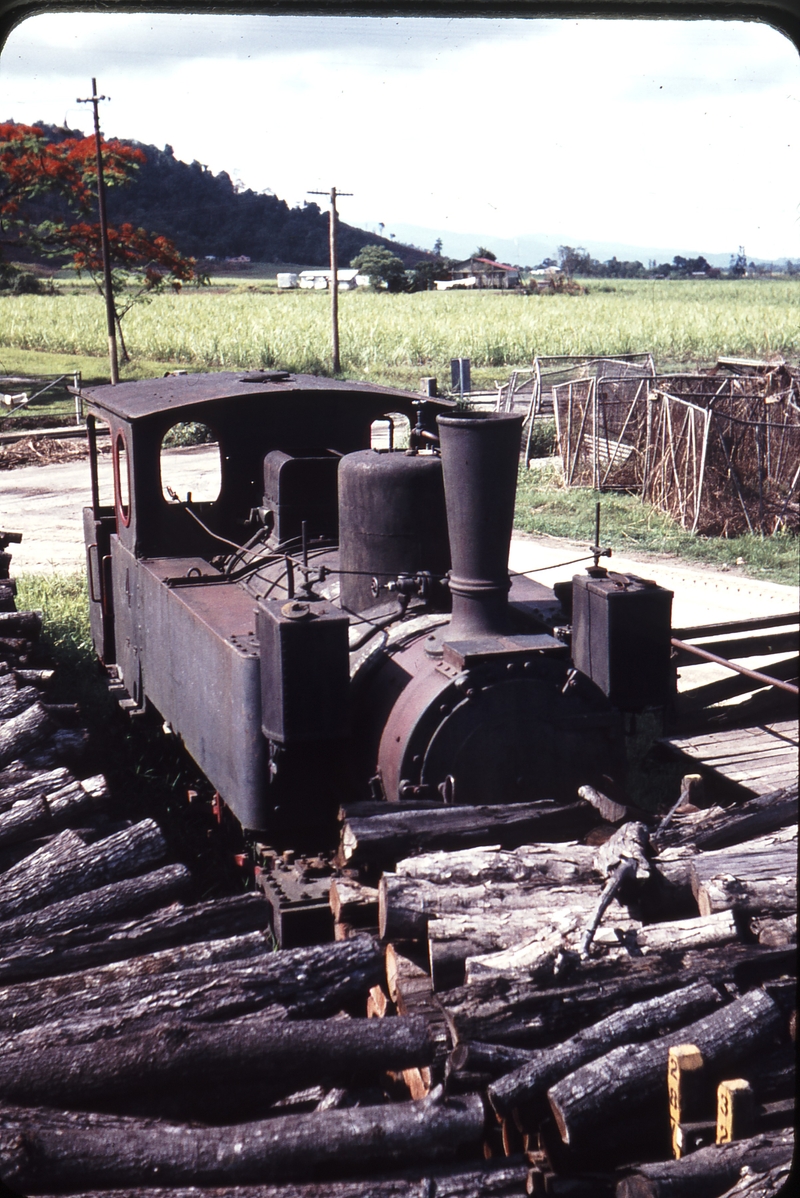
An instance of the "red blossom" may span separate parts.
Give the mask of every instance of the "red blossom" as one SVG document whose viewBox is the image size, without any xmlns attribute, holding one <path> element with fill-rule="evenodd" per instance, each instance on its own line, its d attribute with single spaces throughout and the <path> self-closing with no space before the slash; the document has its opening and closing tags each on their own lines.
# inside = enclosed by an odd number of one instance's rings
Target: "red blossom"
<svg viewBox="0 0 800 1198">
<path fill-rule="evenodd" d="M 0 122 L 0 215 L 15 216 L 25 201 L 45 192 L 60 192 L 74 207 L 88 212 L 95 202 L 97 183 L 96 148 L 94 137 L 68 138 L 59 142 L 48 141 L 42 127 Z M 127 182 L 146 157 L 141 149 L 124 145 L 117 138 L 109 141 L 101 140 L 104 180 L 111 186 Z"/>
<path fill-rule="evenodd" d="M 100 292 L 104 293 L 102 244 L 99 225 L 86 219 L 96 206 L 98 180 L 95 137 L 69 137 L 61 141 L 48 141 L 42 127 L 0 122 L 0 220 L 17 229 L 34 247 L 55 258 L 69 253 L 76 271 L 89 273 Z M 120 321 L 133 305 L 168 283 L 179 292 L 183 282 L 194 278 L 195 259 L 183 257 L 169 238 L 150 234 L 128 223 L 108 228 L 115 315 L 124 355 L 127 359 Z M 115 140 L 101 141 L 103 176 L 107 185 L 125 184 L 146 158 L 143 151 Z M 43 193 L 56 193 L 83 219 L 69 226 L 46 221 L 34 228 L 25 222 L 24 204 Z"/>
<path fill-rule="evenodd" d="M 183 257 L 169 238 L 151 235 L 129 223 L 124 223 L 108 229 L 109 246 L 112 269 L 143 272 L 146 289 L 151 290 L 158 287 L 169 278 L 174 289 L 180 290 L 181 284 L 194 276 L 195 259 Z M 98 274 L 103 270 L 102 247 L 99 225 L 80 222 L 60 231 L 65 247 L 71 251 L 73 264 L 77 270 Z"/>
</svg>

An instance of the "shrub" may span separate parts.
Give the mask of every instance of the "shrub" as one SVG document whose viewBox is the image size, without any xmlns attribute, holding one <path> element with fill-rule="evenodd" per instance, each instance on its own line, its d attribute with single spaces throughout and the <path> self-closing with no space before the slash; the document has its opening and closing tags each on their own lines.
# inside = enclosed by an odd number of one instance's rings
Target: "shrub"
<svg viewBox="0 0 800 1198">
<path fill-rule="evenodd" d="M 558 451 L 555 421 L 538 421 L 534 422 L 530 443 L 529 454 L 530 458 L 538 458 L 554 456 Z"/>
</svg>

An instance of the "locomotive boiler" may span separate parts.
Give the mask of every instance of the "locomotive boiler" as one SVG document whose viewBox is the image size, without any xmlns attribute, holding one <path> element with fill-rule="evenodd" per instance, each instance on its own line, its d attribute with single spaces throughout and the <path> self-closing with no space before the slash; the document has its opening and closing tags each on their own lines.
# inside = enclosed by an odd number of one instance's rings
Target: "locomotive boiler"
<svg viewBox="0 0 800 1198">
<path fill-rule="evenodd" d="M 579 784 L 624 774 L 622 712 L 666 702 L 671 691 L 669 593 L 649 582 L 594 570 L 555 592 L 507 570 L 520 444 L 520 416 L 462 411 L 450 403 L 384 387 L 277 372 L 183 375 L 88 390 L 92 501 L 84 514 L 93 640 L 123 707 L 136 714 L 151 706 L 178 737 L 244 828 L 280 837 L 322 831 L 344 799 L 467 805 L 573 795 Z M 163 442 L 171 429 L 190 421 L 210 428 L 219 452 L 219 495 L 209 501 L 180 496 L 165 485 Z M 408 447 L 373 449 L 374 429 L 393 412 L 409 420 Z M 101 502 L 97 422 L 109 425 L 114 502 Z"/>
</svg>

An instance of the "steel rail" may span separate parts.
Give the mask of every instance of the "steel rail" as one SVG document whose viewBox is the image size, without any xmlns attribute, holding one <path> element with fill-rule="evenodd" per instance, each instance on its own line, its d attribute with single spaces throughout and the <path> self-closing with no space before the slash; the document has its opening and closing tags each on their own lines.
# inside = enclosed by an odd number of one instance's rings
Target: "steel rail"
<svg viewBox="0 0 800 1198">
<path fill-rule="evenodd" d="M 800 689 L 791 683 L 780 680 L 763 673 L 742 666 L 727 659 L 675 638 L 671 638 L 671 645 L 675 648 L 682 650 L 708 661 L 728 668 L 762 684 L 778 688 L 796 696 L 800 695 Z"/>
</svg>

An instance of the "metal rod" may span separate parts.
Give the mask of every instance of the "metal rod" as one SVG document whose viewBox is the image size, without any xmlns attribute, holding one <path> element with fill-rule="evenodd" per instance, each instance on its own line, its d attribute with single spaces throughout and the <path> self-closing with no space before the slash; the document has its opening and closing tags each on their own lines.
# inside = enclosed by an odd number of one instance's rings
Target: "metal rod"
<svg viewBox="0 0 800 1198">
<path fill-rule="evenodd" d="M 119 383 L 119 374 L 116 335 L 116 314 L 112 290 L 110 255 L 105 199 L 105 191 L 99 119 L 99 101 L 111 98 L 97 94 L 96 78 L 92 78 L 92 96 L 87 99 L 78 99 L 77 102 L 87 102 L 93 104 L 96 154 L 98 209 L 100 226 L 109 352 L 111 384 L 115 385 Z"/>
<path fill-rule="evenodd" d="M 87 418 L 86 425 L 88 442 L 93 516 L 95 520 L 99 520 L 100 516 L 99 486 L 97 452 L 96 425 L 95 417 L 90 414 Z"/>
<path fill-rule="evenodd" d="M 304 568 L 308 569 L 308 524 L 306 520 L 301 521 L 301 531 L 302 559 Z"/>
<path fill-rule="evenodd" d="M 788 682 L 776 679 L 766 674 L 746 668 L 725 658 L 719 656 L 682 641 L 676 638 L 671 638 L 672 646 L 709 661 L 726 667 L 764 685 L 767 685 L 778 688 L 796 696 L 800 694 L 798 687 Z"/>
</svg>

